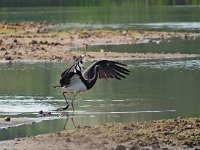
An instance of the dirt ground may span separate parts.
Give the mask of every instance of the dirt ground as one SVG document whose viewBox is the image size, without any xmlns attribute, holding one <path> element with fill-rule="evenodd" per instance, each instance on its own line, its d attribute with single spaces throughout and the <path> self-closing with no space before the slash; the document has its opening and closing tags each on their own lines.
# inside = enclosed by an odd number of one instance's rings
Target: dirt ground
<svg viewBox="0 0 200 150">
<path fill-rule="evenodd" d="M 127 44 L 135 44 L 142 43 L 148 39 L 159 39 L 160 41 L 175 38 L 175 37 L 183 39 L 194 39 L 200 36 L 200 33 L 189 33 L 167 32 L 140 31 L 128 30 L 85 30 L 81 29 L 75 30 L 71 30 L 55 31 L 49 30 L 49 27 L 56 26 L 45 22 L 39 23 L 25 22 L 23 23 L 0 23 L 0 62 L 9 62 L 37 60 L 56 61 L 65 61 L 76 57 L 84 54 L 88 59 L 170 59 L 183 58 L 200 57 L 200 55 L 188 54 L 167 54 L 163 53 L 159 54 L 155 53 L 126 53 L 128 52 L 121 53 L 111 52 L 100 49 L 99 52 L 88 52 L 87 50 L 89 46 L 96 45 Z M 84 51 L 71 50 L 79 48 L 79 47 L 83 47 Z"/>
<path fill-rule="evenodd" d="M 135 150 L 139 149 L 148 150 L 153 150 L 157 149 L 166 150 L 178 150 L 187 149 L 196 150 L 200 149 L 200 119 L 196 118 L 180 118 L 182 117 L 174 119 L 159 120 L 145 121 L 137 121 L 125 123 L 109 123 L 96 126 L 93 127 L 89 126 L 79 126 L 75 129 L 71 129 L 49 134 L 41 135 L 35 137 L 21 138 L 17 138 L 13 140 L 3 141 L 0 142 L 0 149 L 3 150 L 54 150 L 56 149 L 61 150 L 81 150 L 79 149 L 88 150 L 90 149 L 95 150 Z"/>
</svg>

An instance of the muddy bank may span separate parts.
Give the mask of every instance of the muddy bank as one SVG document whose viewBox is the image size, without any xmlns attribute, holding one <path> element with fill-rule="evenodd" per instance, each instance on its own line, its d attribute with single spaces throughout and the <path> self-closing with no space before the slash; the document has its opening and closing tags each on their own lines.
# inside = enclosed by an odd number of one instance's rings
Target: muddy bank
<svg viewBox="0 0 200 150">
<path fill-rule="evenodd" d="M 6 117 L 4 118 L 0 118 L 0 129 L 2 129 L 9 128 L 9 127 L 22 125 L 33 124 L 36 122 L 34 119 L 26 118 L 14 118 Z"/>
<path fill-rule="evenodd" d="M 117 150 L 132 149 L 130 150 L 141 149 L 149 150 L 156 149 L 161 149 L 165 150 L 172 149 L 200 149 L 200 119 L 182 118 L 177 118 L 175 119 L 162 120 L 152 121 L 137 121 L 125 123 L 110 123 L 99 125 L 94 127 L 86 126 L 83 127 L 79 126 L 75 129 L 65 130 L 60 132 L 33 137 L 25 138 L 18 138 L 14 140 L 4 141 L 0 142 L 1 149 L 5 149 L 9 150 L 14 149 L 19 150 L 24 149 L 28 150 L 41 149 L 47 149 L 51 150 L 58 149 L 72 149 L 76 150 L 81 149 L 93 149 L 104 150 L 109 149 Z"/>
<path fill-rule="evenodd" d="M 126 30 L 85 30 L 81 29 L 75 30 L 67 30 L 57 31 L 49 30 L 49 27 L 55 26 L 53 24 L 49 24 L 46 22 L 38 23 L 28 22 L 23 23 L 0 23 L 0 58 L 1 62 L 10 61 L 36 60 L 49 61 L 65 61 L 81 55 L 83 54 L 87 56 L 88 59 L 111 59 L 109 58 L 118 59 L 168 59 L 183 58 L 200 57 L 200 55 L 186 54 L 160 54 L 150 53 L 146 54 L 140 53 L 118 53 L 106 52 L 103 50 L 99 50 L 99 52 L 88 52 L 87 50 L 89 46 L 94 45 L 100 45 L 123 44 L 133 44 L 144 43 L 148 39 L 156 39 L 161 41 L 174 38 L 189 39 L 194 39 L 200 36 L 200 33 L 189 33 L 167 32 L 140 31 Z M 78 51 L 75 49 L 80 47 L 84 47 L 86 49 L 82 51 Z M 74 50 L 70 50 L 73 48 Z"/>
</svg>

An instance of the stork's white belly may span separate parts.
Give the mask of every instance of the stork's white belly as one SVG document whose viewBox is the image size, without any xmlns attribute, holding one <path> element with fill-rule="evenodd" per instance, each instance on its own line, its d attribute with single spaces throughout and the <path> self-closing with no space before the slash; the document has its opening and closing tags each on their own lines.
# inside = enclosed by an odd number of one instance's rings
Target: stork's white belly
<svg viewBox="0 0 200 150">
<path fill-rule="evenodd" d="M 74 76 L 71 80 L 71 85 L 67 87 L 62 87 L 62 90 L 66 92 L 75 93 L 83 92 L 87 90 L 87 88 L 83 82 L 82 82 L 78 76 Z"/>
</svg>

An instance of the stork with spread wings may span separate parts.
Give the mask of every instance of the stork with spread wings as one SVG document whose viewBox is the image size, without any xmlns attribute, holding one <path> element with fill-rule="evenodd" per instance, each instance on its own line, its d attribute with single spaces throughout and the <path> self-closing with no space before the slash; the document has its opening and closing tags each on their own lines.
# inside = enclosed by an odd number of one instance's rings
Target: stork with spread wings
<svg viewBox="0 0 200 150">
<path fill-rule="evenodd" d="M 92 64 L 82 73 L 81 71 L 83 67 L 83 59 L 81 56 L 80 58 L 76 60 L 74 64 L 69 68 L 64 71 L 61 75 L 60 84 L 59 86 L 52 86 L 56 88 L 61 88 L 63 91 L 63 95 L 65 99 L 67 105 L 63 108 L 59 108 L 56 110 L 65 110 L 69 107 L 69 103 L 68 102 L 65 94 L 68 93 L 73 93 L 74 97 L 71 103 L 74 112 L 74 102 L 76 94 L 82 92 L 89 90 L 94 86 L 98 78 L 99 79 L 107 79 L 111 78 L 115 79 L 120 80 L 126 76 L 124 75 L 129 75 L 130 71 L 126 68 L 124 68 L 128 65 L 113 61 L 105 60 L 101 60 L 97 61 Z"/>
</svg>

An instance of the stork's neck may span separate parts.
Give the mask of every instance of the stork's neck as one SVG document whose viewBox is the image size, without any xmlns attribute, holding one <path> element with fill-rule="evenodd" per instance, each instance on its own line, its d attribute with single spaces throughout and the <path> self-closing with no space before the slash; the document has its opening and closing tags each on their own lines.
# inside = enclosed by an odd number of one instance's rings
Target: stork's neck
<svg viewBox="0 0 200 150">
<path fill-rule="evenodd" d="M 98 78 L 98 70 L 99 72 L 98 66 L 95 66 L 94 71 L 94 77 L 93 75 L 92 79 L 90 79 L 86 80 L 86 85 L 88 90 L 92 88 L 96 82 Z"/>
</svg>

